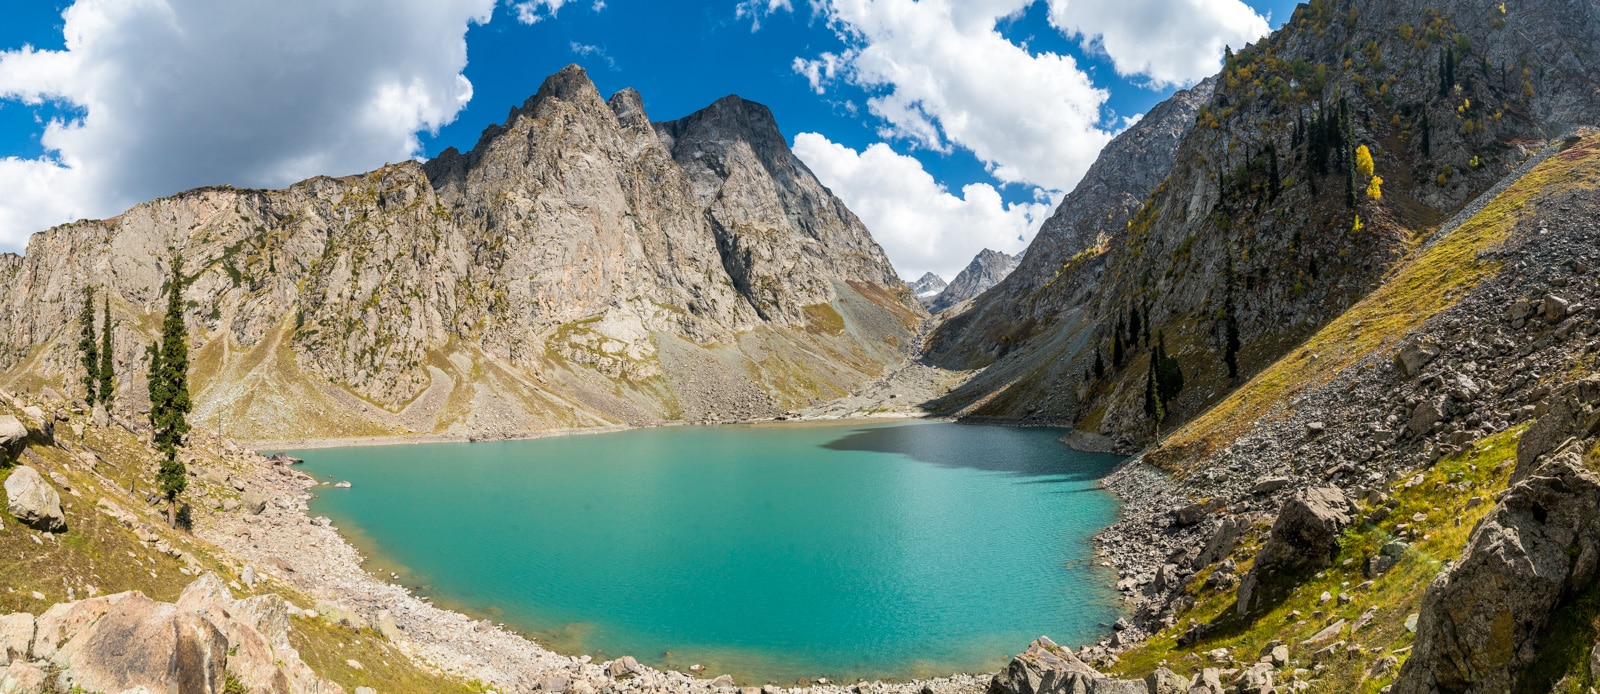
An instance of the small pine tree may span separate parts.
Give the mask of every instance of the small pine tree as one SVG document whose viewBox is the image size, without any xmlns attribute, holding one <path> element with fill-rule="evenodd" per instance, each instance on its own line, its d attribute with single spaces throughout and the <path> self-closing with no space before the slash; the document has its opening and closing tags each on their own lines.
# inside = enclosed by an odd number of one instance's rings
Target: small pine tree
<svg viewBox="0 0 1600 694">
<path fill-rule="evenodd" d="M 1130 316 L 1128 324 L 1128 333 L 1127 344 L 1135 346 L 1140 345 L 1140 336 L 1142 332 L 1141 317 L 1138 307 L 1135 306 L 1130 309 Z"/>
<path fill-rule="evenodd" d="M 1124 345 L 1120 328 L 1113 336 L 1113 339 L 1111 352 L 1113 368 L 1121 368 L 1124 357 Z"/>
<path fill-rule="evenodd" d="M 1103 379 L 1105 373 L 1105 369 L 1100 350 L 1097 347 L 1094 352 L 1093 373 L 1095 380 Z"/>
<path fill-rule="evenodd" d="M 98 372 L 98 393 L 99 401 L 109 409 L 111 407 L 115 392 L 114 379 L 114 359 L 113 326 L 109 311 L 109 292 L 107 292 L 104 305 L 101 333 L 100 362 Z"/>
<path fill-rule="evenodd" d="M 151 404 L 150 420 L 157 448 L 163 455 L 157 477 L 159 486 L 169 505 L 168 514 L 169 525 L 176 528 L 177 498 L 186 488 L 188 471 L 176 455 L 189 429 L 187 418 L 191 405 L 187 384 L 187 337 L 183 314 L 182 292 L 183 284 L 181 257 L 175 256 L 168 288 L 168 304 L 162 327 L 161 343 L 151 347 L 151 367 L 149 377 Z"/>
<path fill-rule="evenodd" d="M 95 315 L 93 298 L 94 292 L 93 286 L 85 289 L 83 308 L 80 317 L 80 340 L 78 346 L 84 371 L 81 381 L 86 391 L 86 400 L 92 404 L 97 398 L 97 389 L 100 379 L 99 373 L 100 361 L 98 354 L 98 344 L 95 333 Z"/>
</svg>

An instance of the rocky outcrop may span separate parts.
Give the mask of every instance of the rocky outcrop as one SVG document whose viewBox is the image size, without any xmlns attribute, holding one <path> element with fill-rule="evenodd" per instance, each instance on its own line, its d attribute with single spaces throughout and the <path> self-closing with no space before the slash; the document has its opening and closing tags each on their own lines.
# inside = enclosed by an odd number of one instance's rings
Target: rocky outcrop
<svg viewBox="0 0 1600 694">
<path fill-rule="evenodd" d="M 1527 430 L 1518 442 L 1516 468 L 1513 474 L 1513 482 L 1519 481 L 1533 472 L 1540 457 L 1556 449 L 1572 438 L 1587 438 L 1600 431 L 1600 377 L 1591 377 L 1559 387 L 1549 395 L 1544 406 L 1546 410 Z"/>
<path fill-rule="evenodd" d="M 652 124 L 632 89 L 604 100 L 579 67 L 553 75 L 502 123 L 487 128 L 471 152 L 448 149 L 428 163 L 404 162 L 356 177 L 312 179 L 276 192 L 209 187 L 141 204 L 112 219 L 72 223 L 32 236 L 25 256 L 0 263 L 0 334 L 0 388 L 74 390 L 76 309 L 88 284 L 111 301 L 120 409 L 136 409 L 146 403 L 143 350 L 151 341 L 172 251 L 184 257 L 196 424 L 237 438 L 259 441 L 420 433 L 483 437 L 604 425 L 757 418 L 844 394 L 904 360 L 925 314 L 858 219 L 795 158 L 767 108 L 732 96 L 677 122 Z"/>
<path fill-rule="evenodd" d="M 64 532 L 67 528 L 58 492 L 33 468 L 25 465 L 16 467 L 6 479 L 4 486 L 7 498 L 7 511 L 20 522 L 33 528 L 49 532 Z"/>
<path fill-rule="evenodd" d="M 1545 459 L 1539 467 L 1511 489 L 1475 529 L 1459 561 L 1451 565 L 1429 584 L 1420 610 L 1415 644 L 1392 689 L 1393 694 L 1432 694 L 1436 692 L 1504 692 L 1516 689 L 1524 669 L 1537 657 L 1542 639 L 1563 639 L 1564 635 L 1544 633 L 1556 609 L 1592 587 L 1600 561 L 1600 477 L 1586 465 L 1580 448 L 1573 446 Z"/>
<path fill-rule="evenodd" d="M 1021 259 L 1011 255 L 985 248 L 935 297 L 924 302 L 931 312 L 938 313 L 978 296 L 1001 282 L 1014 271 Z"/>
<path fill-rule="evenodd" d="M 25 445 L 28 437 L 28 431 L 18 418 L 12 415 L 0 416 L 0 464 L 8 463 L 15 460 Z"/>
<path fill-rule="evenodd" d="M 1271 591 L 1284 581 L 1328 566 L 1338 550 L 1340 534 L 1355 521 L 1357 508 L 1337 487 L 1320 487 L 1306 490 L 1285 503 L 1273 525 L 1269 536 L 1258 552 L 1251 572 L 1243 579 L 1238 590 L 1237 608 L 1240 615 L 1246 615 L 1272 598 Z"/>
<path fill-rule="evenodd" d="M 215 574 L 207 574 L 186 587 L 175 604 L 157 602 L 136 591 L 54 605 L 35 621 L 31 615 L 17 614 L 0 618 L 0 634 L 14 665 L 18 662 L 46 663 L 63 690 L 222 693 L 226 679 L 231 678 L 250 692 L 301 692 L 327 694 L 343 692 L 342 688 L 315 675 L 288 642 L 288 606 L 274 594 L 235 601 Z M 31 641 L 26 649 L 20 649 L 25 632 Z"/>
<path fill-rule="evenodd" d="M 1150 684 L 1142 680 L 1120 680 L 1108 678 L 1080 660 L 1070 649 L 1059 646 L 1046 637 L 1039 637 L 1025 651 L 1014 658 L 1001 672 L 997 673 L 987 689 L 987 694 L 1152 694 L 1158 691 L 1164 694 L 1169 690 L 1157 688 L 1167 685 L 1170 678 L 1152 675 Z"/>
</svg>

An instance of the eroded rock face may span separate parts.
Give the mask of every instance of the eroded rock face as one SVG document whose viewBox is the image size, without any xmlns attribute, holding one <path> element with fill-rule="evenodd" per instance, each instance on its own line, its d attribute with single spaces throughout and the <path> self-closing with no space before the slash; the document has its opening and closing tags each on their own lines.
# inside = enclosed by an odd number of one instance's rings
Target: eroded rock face
<svg viewBox="0 0 1600 694">
<path fill-rule="evenodd" d="M 1593 377 L 1564 385 L 1550 394 L 1547 401 L 1547 411 L 1532 424 L 1519 440 L 1517 450 L 1517 466 L 1512 479 L 1513 484 L 1526 477 L 1535 467 L 1539 457 L 1557 448 L 1572 437 L 1585 438 L 1593 434 L 1600 425 L 1600 378 Z"/>
<path fill-rule="evenodd" d="M 1253 569 L 1241 583 L 1238 593 L 1238 609 L 1241 616 L 1253 610 L 1269 597 L 1262 592 L 1278 582 L 1328 566 L 1338 550 L 1340 534 L 1355 521 L 1357 508 L 1336 486 L 1307 489 L 1284 504 L 1266 541 L 1258 552 Z"/>
<path fill-rule="evenodd" d="M 687 419 L 740 419 L 774 414 L 844 393 L 905 359 L 924 313 L 862 224 L 795 158 L 767 108 L 732 96 L 680 121 L 653 125 L 631 89 L 605 100 L 575 65 L 556 74 L 466 153 L 449 148 L 428 163 L 404 162 L 356 177 L 311 179 L 274 192 L 208 187 L 138 205 L 113 219 L 70 223 L 32 236 L 26 255 L 0 261 L 0 335 L 0 375 L 20 368 L 61 388 L 73 382 L 75 311 L 47 297 L 78 296 L 88 283 L 115 297 L 118 397 L 130 404 L 143 402 L 147 318 L 160 311 L 171 249 L 180 249 L 193 280 L 184 288 L 196 364 L 207 364 L 192 419 L 232 437 L 261 441 L 413 431 L 491 436 L 550 429 Z M 42 345 L 47 354 L 24 362 L 22 357 Z"/>
<path fill-rule="evenodd" d="M 7 497 L 7 511 L 19 521 L 31 527 L 49 532 L 64 532 L 67 528 L 58 493 L 36 470 L 28 466 L 17 466 L 7 478 L 4 487 Z"/>
<path fill-rule="evenodd" d="M 1513 486 L 1474 531 L 1460 559 L 1435 578 L 1426 591 L 1419 614 L 1415 644 L 1394 685 L 1393 694 L 1432 694 L 1436 692 L 1512 692 L 1523 669 L 1533 661 L 1539 649 L 1541 634 L 1562 601 L 1592 586 L 1600 559 L 1600 475 L 1586 467 L 1579 448 L 1570 447 L 1550 456 L 1522 481 Z"/>
<path fill-rule="evenodd" d="M 342 693 L 342 688 L 317 676 L 301 659 L 288 640 L 290 626 L 287 606 L 279 596 L 269 594 L 234 601 L 218 576 L 208 573 L 189 585 L 175 603 L 159 603 L 135 591 L 54 605 L 36 620 L 23 614 L 0 617 L 0 645 L 12 652 L 26 633 L 31 639 L 31 659 L 50 662 L 59 672 L 63 687 L 79 687 L 86 691 L 143 691 L 181 694 L 223 692 L 224 677 L 230 675 L 251 692 L 327 694 Z"/>
<path fill-rule="evenodd" d="M 1076 657 L 1070 649 L 1061 647 L 1046 637 L 1040 637 L 996 675 L 987 689 L 987 694 L 1147 694 L 1151 689 L 1144 680 L 1118 680 L 1107 678 Z"/>
</svg>

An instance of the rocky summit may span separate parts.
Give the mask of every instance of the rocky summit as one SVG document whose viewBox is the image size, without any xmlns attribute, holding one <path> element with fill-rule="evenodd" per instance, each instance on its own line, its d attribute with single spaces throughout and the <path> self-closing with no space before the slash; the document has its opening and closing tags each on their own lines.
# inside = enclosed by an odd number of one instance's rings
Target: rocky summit
<svg viewBox="0 0 1600 694">
<path fill-rule="evenodd" d="M 1015 269 L 1020 261 L 1019 257 L 985 248 L 950 283 L 931 299 L 925 299 L 924 304 L 934 313 L 947 310 L 963 302 L 976 297 L 1002 281 Z"/>
<path fill-rule="evenodd" d="M 5 387 L 72 392 L 76 312 L 90 288 L 111 301 L 119 403 L 133 409 L 144 403 L 145 359 L 171 258 L 181 254 L 194 358 L 195 424 L 252 441 L 422 434 L 488 437 L 581 427 L 769 417 L 848 392 L 904 359 L 925 313 L 858 219 L 791 153 L 768 108 L 731 96 L 679 121 L 652 124 L 632 89 L 604 99 L 576 65 L 558 73 L 465 154 L 450 148 L 428 163 L 405 162 L 355 177 L 314 179 L 277 191 L 205 188 L 142 204 L 112 219 L 68 224 L 33 236 L 24 256 L 0 256 L 0 331 L 15 338 L 0 345 Z"/>
</svg>

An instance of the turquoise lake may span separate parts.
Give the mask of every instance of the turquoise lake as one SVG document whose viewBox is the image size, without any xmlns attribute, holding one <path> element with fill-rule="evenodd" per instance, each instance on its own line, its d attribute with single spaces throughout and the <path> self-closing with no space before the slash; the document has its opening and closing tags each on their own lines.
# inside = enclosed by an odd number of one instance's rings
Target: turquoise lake
<svg viewBox="0 0 1600 694">
<path fill-rule="evenodd" d="M 993 427 L 917 421 L 885 424 L 674 427 L 532 440 L 312 450 L 297 453 L 318 480 L 352 482 L 352 488 L 317 487 L 311 513 L 328 516 L 369 558 L 368 569 L 387 577 L 390 572 L 437 604 L 500 622 L 562 652 L 591 654 L 599 661 L 626 654 L 657 667 L 683 670 L 699 662 L 709 675 L 729 673 L 743 684 L 816 679 L 898 679 L 995 669 L 1041 634 L 1070 645 L 1097 639 L 1117 616 L 1112 573 L 1093 564 L 1092 535 L 1116 519 L 1117 502 L 1096 483 L 1120 458 L 1075 452 L 1059 442 L 1062 430 Z"/>
</svg>

